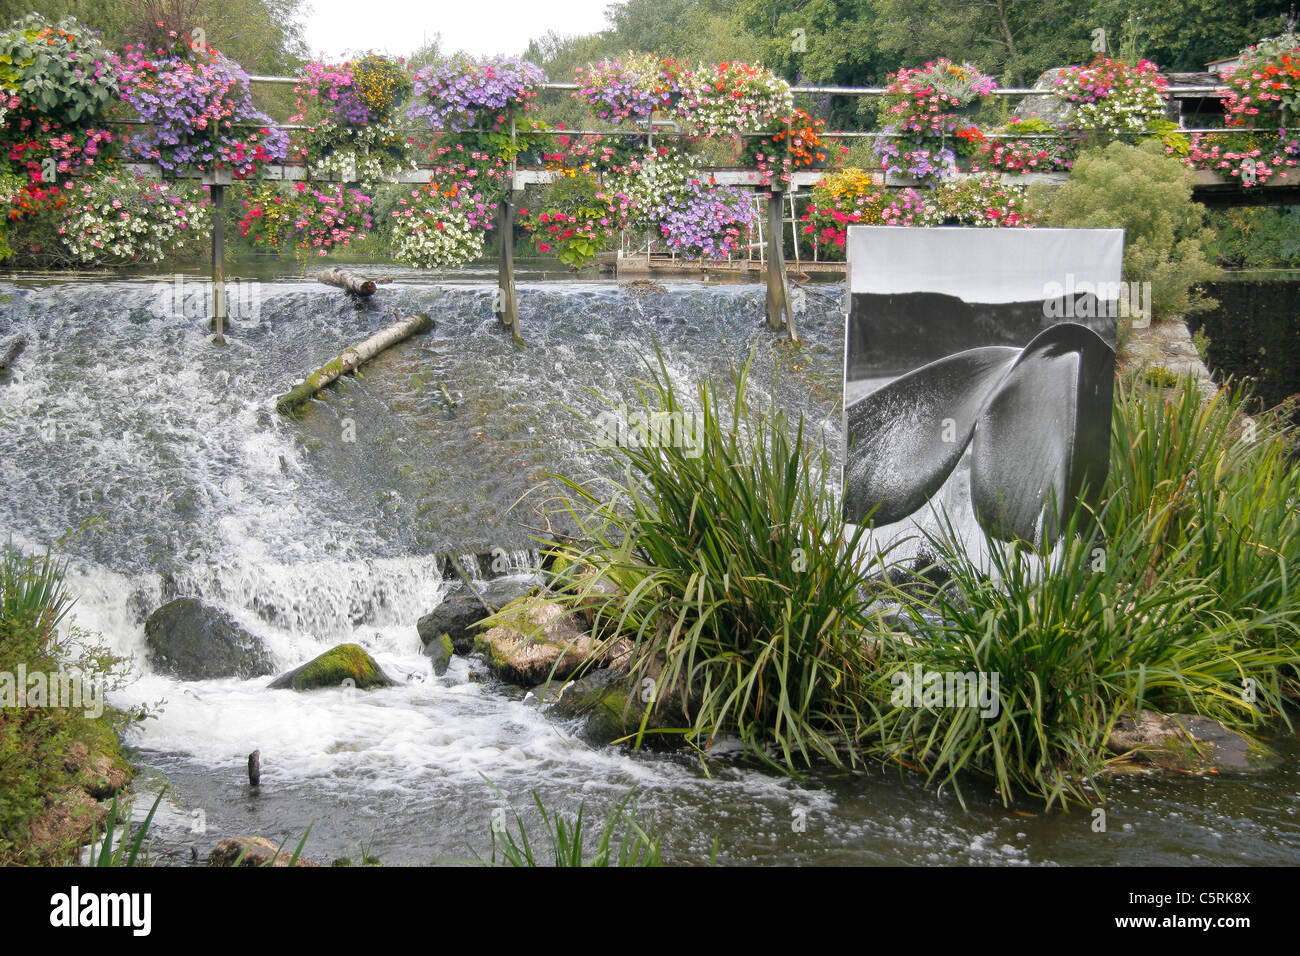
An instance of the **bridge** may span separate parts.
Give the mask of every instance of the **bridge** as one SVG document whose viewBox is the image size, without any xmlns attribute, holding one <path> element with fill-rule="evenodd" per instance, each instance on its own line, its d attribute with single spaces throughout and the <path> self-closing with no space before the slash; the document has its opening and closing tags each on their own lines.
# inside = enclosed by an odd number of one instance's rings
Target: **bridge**
<svg viewBox="0 0 1300 956">
<path fill-rule="evenodd" d="M 751 243 L 746 258 L 718 267 L 738 271 L 757 267 L 766 274 L 768 327 L 799 340 L 791 306 L 783 241 L 770 241 L 791 226 L 798 270 L 809 265 L 800 259 L 793 197 L 825 176 L 829 169 L 793 170 L 788 184 L 768 185 L 758 168 L 707 167 L 700 170 L 718 183 L 755 189 L 756 198 L 766 192 L 766 215 L 759 218 L 759 242 Z M 157 164 L 129 163 L 123 167 L 145 178 L 197 179 L 209 187 L 212 202 L 211 269 L 216 340 L 220 343 L 228 315 L 224 298 L 225 252 L 225 190 L 234 183 L 230 170 L 189 171 L 167 177 Z M 1247 186 L 1210 171 L 1194 171 L 1193 198 L 1211 207 L 1300 203 L 1300 169 L 1280 170 L 1268 182 Z M 1209 74 L 1173 74 L 1167 93 L 1181 134 L 1222 132 L 1221 128 L 1203 127 L 1195 121 L 1228 90 Z M 526 186 L 554 182 L 561 174 L 559 170 L 524 166 L 511 161 L 509 172 L 510 189 L 498 208 L 499 236 L 512 236 L 517 201 Z M 512 243 L 503 241 L 499 255 L 500 306 L 497 315 L 517 344 L 522 344 L 515 291 Z M 683 137 L 672 124 L 650 119 L 643 128 L 532 130 L 529 135 L 572 136 L 590 135 L 644 137 L 651 146 L 655 137 L 670 139 Z M 356 184 L 359 180 L 339 175 L 311 175 L 305 165 L 260 165 L 259 178 L 264 181 L 310 181 Z M 879 97 L 887 93 L 884 87 L 793 86 L 794 94 Z M 372 182 L 421 184 L 433 181 L 434 167 L 419 166 L 366 180 Z M 649 239 L 643 250 L 632 248 L 625 231 L 618 259 L 651 271 L 655 259 Z M 1066 181 L 1068 173 L 1000 174 L 1004 184 L 1027 184 L 1036 180 Z M 832 130 L 821 133 L 822 139 L 843 141 L 887 135 L 877 131 Z M 991 97 L 1052 96 L 1048 88 L 998 88 Z M 250 84 L 295 86 L 302 81 L 297 77 L 250 75 Z M 908 179 L 874 173 L 877 183 L 885 188 L 908 188 L 918 184 Z M 1063 134 L 985 133 L 986 138 L 1061 139 Z M 573 91 L 579 87 L 575 83 L 547 82 L 544 90 Z M 307 127 L 284 122 L 276 127 L 287 132 Z M 984 174 L 955 172 L 952 178 L 971 178 Z M 771 134 L 756 131 L 737 134 L 742 137 L 759 137 Z M 430 129 L 401 129 L 404 133 L 429 134 Z M 510 118 L 512 142 L 517 136 L 513 111 Z M 117 125 L 146 125 L 141 121 L 124 120 Z M 823 270 L 815 256 L 811 268 Z"/>
</svg>

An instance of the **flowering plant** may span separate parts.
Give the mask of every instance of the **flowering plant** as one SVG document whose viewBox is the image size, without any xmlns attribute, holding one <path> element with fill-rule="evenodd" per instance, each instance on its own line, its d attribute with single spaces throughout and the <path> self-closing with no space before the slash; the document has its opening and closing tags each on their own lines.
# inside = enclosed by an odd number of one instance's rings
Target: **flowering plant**
<svg viewBox="0 0 1300 956">
<path fill-rule="evenodd" d="M 723 258 L 738 247 L 741 234 L 756 221 L 756 213 L 750 195 L 739 188 L 691 179 L 677 197 L 659 210 L 658 218 L 661 234 L 670 249 L 686 258 Z"/>
<path fill-rule="evenodd" d="M 123 97 L 151 127 L 151 132 L 130 138 L 129 150 L 138 159 L 154 161 L 171 173 L 190 165 L 200 169 L 231 168 L 241 178 L 252 175 L 258 163 L 284 162 L 288 149 L 288 136 L 252 104 L 248 76 L 240 66 L 211 48 L 194 43 L 189 57 L 160 52 L 150 57 L 142 49 L 128 46 L 123 57 L 113 56 Z M 253 129 L 235 128 L 251 122 Z"/>
<path fill-rule="evenodd" d="M 1142 133 L 1165 115 L 1168 83 L 1155 63 L 1142 59 L 1134 67 L 1122 61 L 1099 57 L 1089 66 L 1073 66 L 1062 71 L 1055 80 L 1057 96 L 1070 102 L 1075 107 L 1071 125 L 1077 128 L 1117 136 Z"/>
<path fill-rule="evenodd" d="M 1057 129 L 1041 119 L 1031 117 L 1024 119 L 1014 118 L 999 131 L 1000 136 L 984 136 L 977 158 L 970 164 L 973 171 L 987 170 L 1009 173 L 1057 172 L 1066 171 L 1073 165 L 1074 143 L 1055 137 Z"/>
<path fill-rule="evenodd" d="M 469 170 L 462 166 L 449 166 L 434 171 L 439 179 L 411 192 L 409 197 L 399 198 L 398 207 L 390 214 L 393 220 L 392 238 L 395 245 L 394 258 L 421 268 L 456 266 L 480 257 L 483 252 L 485 232 L 494 228 L 493 211 L 475 180 L 467 175 Z"/>
<path fill-rule="evenodd" d="M 57 229 L 61 242 L 76 259 L 84 263 L 156 262 L 186 246 L 198 251 L 207 240 L 208 201 L 195 185 L 142 180 L 132 175 L 112 174 L 77 183 L 68 183 L 65 191 L 69 198 L 65 212 L 66 220 Z"/>
<path fill-rule="evenodd" d="M 349 246 L 354 240 L 362 240 L 373 224 L 370 214 L 371 198 L 357 189 L 346 188 L 341 184 L 312 184 L 297 182 L 287 199 L 272 185 L 264 186 L 243 203 L 245 213 L 239 223 L 242 236 L 246 238 L 251 230 L 253 245 L 279 250 L 291 227 L 298 258 L 305 260 L 311 253 L 325 257 L 333 248 Z"/>
<path fill-rule="evenodd" d="M 1293 33 L 1262 41 L 1240 52 L 1241 65 L 1227 74 L 1226 82 L 1230 90 L 1223 100 L 1227 125 L 1258 125 L 1257 117 L 1287 109 L 1295 112 L 1300 106 L 1300 38 Z"/>
<path fill-rule="evenodd" d="M 425 119 L 431 128 L 459 132 L 483 122 L 486 115 L 492 119 L 493 129 L 499 129 L 503 121 L 500 112 L 510 107 L 528 109 L 546 79 L 543 70 L 535 64 L 515 58 L 496 58 L 478 61 L 463 59 L 430 66 L 414 75 L 414 98 L 406 113 L 411 119 Z"/>
<path fill-rule="evenodd" d="M 987 175 L 983 177 L 944 183 L 937 188 L 934 195 L 934 206 L 944 222 L 969 226 L 998 227 L 1025 226 L 1031 224 L 1026 209 L 1027 187 L 1016 185 L 1003 185 L 995 175 Z"/>
<path fill-rule="evenodd" d="M 878 109 L 883 135 L 876 139 L 874 149 L 886 171 L 933 183 L 947 176 L 955 166 L 955 151 L 949 144 L 959 129 L 967 129 L 970 125 L 959 122 L 951 112 L 973 104 L 996 89 L 996 83 L 969 64 L 958 65 L 947 59 L 941 59 L 918 68 L 904 69 L 890 75 Z"/>
<path fill-rule="evenodd" d="M 1190 168 L 1215 171 L 1238 179 L 1244 188 L 1266 183 L 1280 170 L 1300 166 L 1300 140 L 1295 133 L 1285 129 L 1269 130 L 1257 130 L 1235 129 L 1222 132 L 1193 134 L 1185 162 Z"/>
<path fill-rule="evenodd" d="M 650 54 L 628 53 L 620 59 L 604 61 L 594 65 L 580 66 L 574 71 L 578 89 L 571 95 L 588 104 L 599 118 L 612 121 L 627 120 L 644 121 L 656 110 L 668 109 L 682 92 L 681 74 L 673 61 L 662 60 Z"/>
<path fill-rule="evenodd" d="M 538 252 L 553 255 L 571 268 L 580 268 L 594 259 L 618 226 L 618 218 L 612 210 L 612 199 L 602 188 L 594 175 L 586 173 L 559 179 L 542 193 L 540 209 L 537 205 L 531 214 L 526 207 L 520 210 L 518 221 L 521 228 L 532 237 Z"/>
<path fill-rule="evenodd" d="M 364 57 L 335 65 L 313 62 L 304 67 L 303 80 L 294 88 L 298 98 L 299 114 L 292 121 L 305 119 L 313 101 L 321 106 L 336 123 L 356 128 L 388 121 L 413 86 L 403 66 L 404 60 L 393 61 L 375 54 L 369 54 Z"/>
<path fill-rule="evenodd" d="M 817 249 L 819 258 L 834 260 L 843 259 L 848 226 L 854 224 L 885 225 L 926 225 L 935 221 L 936 208 L 914 189 L 890 190 L 875 182 L 869 173 L 861 169 L 849 168 L 827 176 L 812 188 L 812 202 L 800 217 L 803 232 Z"/>
<path fill-rule="evenodd" d="M 882 124 L 896 127 L 900 132 L 932 135 L 951 130 L 952 121 L 948 114 L 955 110 L 971 105 L 997 88 L 996 82 L 969 64 L 958 65 L 947 59 L 940 59 L 918 68 L 904 68 L 889 76 L 879 108 Z"/>
<path fill-rule="evenodd" d="M 641 153 L 631 159 L 625 167 L 614 169 L 605 176 L 606 191 L 611 197 L 613 210 L 620 220 L 620 225 L 641 226 L 653 226 L 659 223 L 661 210 L 678 205 L 686 199 L 690 181 L 695 175 L 695 166 L 689 155 L 661 146 L 648 153 Z"/>
<path fill-rule="evenodd" d="M 761 129 L 793 111 L 793 98 L 789 84 L 770 71 L 741 63 L 724 62 L 685 73 L 678 78 L 683 92 L 676 108 L 678 114 L 689 129 L 703 135 Z"/>
<path fill-rule="evenodd" d="M 19 113 L 7 118 L 9 123 L 22 119 L 21 130 L 42 122 L 55 123 L 69 129 L 91 125 L 117 97 L 117 80 L 109 64 L 110 54 L 93 33 L 69 16 L 55 25 L 34 12 L 16 23 L 0 35 L 0 85 L 21 96 L 23 102 L 6 107 Z"/>
<path fill-rule="evenodd" d="M 822 136 L 827 126 L 823 120 L 814 118 L 801 108 L 789 116 L 781 118 L 769 125 L 766 136 L 748 138 L 744 155 L 746 165 L 754 164 L 763 175 L 761 186 L 770 187 L 774 179 L 787 184 L 791 181 L 793 171 L 825 165 L 830 157 L 830 148 Z M 841 155 L 848 150 L 840 148 Z"/>
</svg>

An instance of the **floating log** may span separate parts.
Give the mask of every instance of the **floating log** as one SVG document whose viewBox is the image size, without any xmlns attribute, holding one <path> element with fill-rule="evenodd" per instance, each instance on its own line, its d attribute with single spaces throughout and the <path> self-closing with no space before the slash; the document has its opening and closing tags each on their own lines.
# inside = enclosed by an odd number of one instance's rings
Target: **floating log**
<svg viewBox="0 0 1300 956">
<path fill-rule="evenodd" d="M 335 267 L 331 267 L 317 274 L 316 279 L 325 284 L 345 289 L 348 293 L 367 298 L 375 292 L 377 283 L 391 281 L 387 279 L 373 280 L 351 271 Z"/>
<path fill-rule="evenodd" d="M 354 372 L 361 365 L 389 347 L 413 335 L 426 332 L 433 328 L 434 322 L 427 314 L 417 313 L 406 317 L 400 317 L 398 322 L 354 347 L 343 351 L 333 360 L 316 370 L 303 381 L 278 399 L 276 409 L 283 414 L 291 414 L 344 373 Z"/>
<path fill-rule="evenodd" d="M 8 370 L 12 364 L 25 349 L 28 341 L 25 335 L 20 334 L 5 344 L 0 346 L 0 373 Z"/>
</svg>

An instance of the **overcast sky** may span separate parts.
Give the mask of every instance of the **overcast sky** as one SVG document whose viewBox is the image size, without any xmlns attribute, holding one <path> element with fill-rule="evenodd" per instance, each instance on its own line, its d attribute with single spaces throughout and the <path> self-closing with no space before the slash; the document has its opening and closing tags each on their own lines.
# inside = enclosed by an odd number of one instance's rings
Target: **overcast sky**
<svg viewBox="0 0 1300 956">
<path fill-rule="evenodd" d="M 346 53 L 371 51 L 393 55 L 408 54 L 440 34 L 441 49 L 450 53 L 460 49 L 479 56 L 522 54 L 531 40 L 551 31 L 564 35 L 595 33 L 608 27 L 604 11 L 610 0 L 430 0 L 305 0 L 313 10 L 305 29 L 306 40 L 314 55 L 336 61 Z"/>
</svg>

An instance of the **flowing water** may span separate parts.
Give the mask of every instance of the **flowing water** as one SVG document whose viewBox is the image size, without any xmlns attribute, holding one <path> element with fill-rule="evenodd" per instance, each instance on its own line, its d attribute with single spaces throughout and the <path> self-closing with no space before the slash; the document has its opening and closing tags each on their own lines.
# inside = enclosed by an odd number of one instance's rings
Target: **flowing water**
<svg viewBox="0 0 1300 956">
<path fill-rule="evenodd" d="M 599 815 L 635 785 L 644 815 L 655 814 L 670 862 L 706 862 L 716 841 L 720 863 L 1296 863 L 1300 852 L 1300 746 L 1284 738 L 1282 765 L 1258 776 L 1187 778 L 1127 776 L 1110 781 L 1107 832 L 1094 832 L 1090 814 L 1004 810 L 994 792 L 973 783 L 965 808 L 901 772 L 814 773 L 796 781 L 720 759 L 593 749 L 533 706 L 470 679 L 464 659 L 435 679 L 413 625 L 445 595 L 444 554 L 501 550 L 508 574 L 533 572 L 532 536 L 546 526 L 547 474 L 597 475 L 583 449 L 604 403 L 636 405 L 636 381 L 656 341 L 671 380 L 689 390 L 701 375 L 720 381 L 753 351 L 759 387 L 780 367 L 779 399 L 838 448 L 843 315 L 839 285 L 810 286 L 801 301 L 802 349 L 780 344 L 763 326 L 763 287 L 746 284 L 521 281 L 520 304 L 526 349 L 514 350 L 495 322 L 492 276 L 468 270 L 440 280 L 401 270 L 365 307 L 311 281 L 265 274 L 241 280 L 227 346 L 214 346 L 193 293 L 196 277 L 13 279 L 0 284 L 0 338 L 25 332 L 30 344 L 0 391 L 0 532 L 33 551 L 52 544 L 71 559 L 76 621 L 136 660 L 137 680 L 110 699 L 121 707 L 166 700 L 158 715 L 131 729 L 145 792 L 164 778 L 173 788 L 157 824 L 162 846 L 203 854 L 225 836 L 255 834 L 294 841 L 313 823 L 306 853 L 320 861 L 366 849 L 390 865 L 458 859 L 488 852 L 493 810 L 511 805 L 528 819 L 532 790 L 552 809 Z M 266 679 L 181 682 L 152 672 L 143 657 L 143 624 L 149 613 L 174 596 L 196 596 L 228 610 L 263 640 L 279 668 L 288 669 L 345 640 L 363 644 L 400 686 L 367 693 L 266 691 Z M 273 400 L 302 375 L 391 321 L 392 310 L 429 312 L 436 331 L 390 350 L 328 391 L 296 421 L 276 414 Z M 250 792 L 244 765 L 253 748 L 262 753 L 263 786 Z"/>
</svg>

